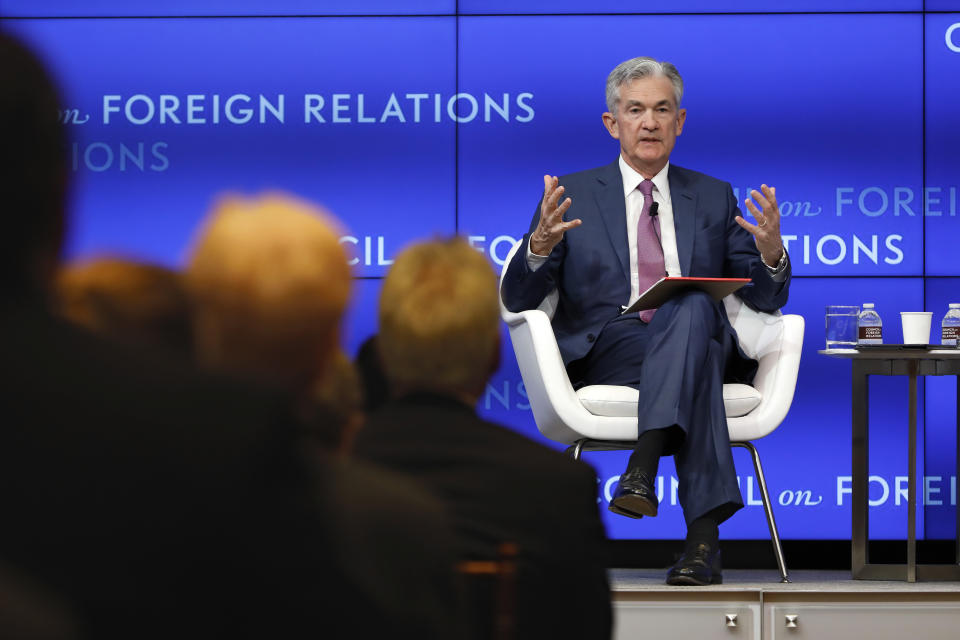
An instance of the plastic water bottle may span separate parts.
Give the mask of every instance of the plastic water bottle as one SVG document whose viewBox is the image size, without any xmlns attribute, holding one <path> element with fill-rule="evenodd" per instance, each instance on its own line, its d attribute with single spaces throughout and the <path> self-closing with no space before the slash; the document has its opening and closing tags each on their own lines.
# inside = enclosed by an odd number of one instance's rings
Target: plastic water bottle
<svg viewBox="0 0 960 640">
<path fill-rule="evenodd" d="M 882 322 L 880 317 L 874 308 L 874 303 L 864 303 L 858 321 L 858 344 L 882 344 Z"/>
<path fill-rule="evenodd" d="M 945 346 L 957 347 L 960 337 L 960 303 L 950 303 L 948 312 L 944 317 L 942 323 L 941 344 Z"/>
</svg>

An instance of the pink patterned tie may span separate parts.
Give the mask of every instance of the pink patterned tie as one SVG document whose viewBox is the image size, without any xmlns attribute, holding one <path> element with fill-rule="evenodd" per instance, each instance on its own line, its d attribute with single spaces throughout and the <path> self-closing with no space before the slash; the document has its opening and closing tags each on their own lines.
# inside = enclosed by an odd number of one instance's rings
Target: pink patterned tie
<svg viewBox="0 0 960 640">
<path fill-rule="evenodd" d="M 636 242 L 637 248 L 637 265 L 639 288 L 641 294 L 665 275 L 665 265 L 662 247 L 660 240 L 660 231 L 659 216 L 651 217 L 649 214 L 653 200 L 652 196 L 653 184 L 650 180 L 645 179 L 636 187 L 644 196 L 641 214 L 638 221 Z M 639 312 L 640 319 L 649 324 L 657 309 L 649 309 Z"/>
</svg>

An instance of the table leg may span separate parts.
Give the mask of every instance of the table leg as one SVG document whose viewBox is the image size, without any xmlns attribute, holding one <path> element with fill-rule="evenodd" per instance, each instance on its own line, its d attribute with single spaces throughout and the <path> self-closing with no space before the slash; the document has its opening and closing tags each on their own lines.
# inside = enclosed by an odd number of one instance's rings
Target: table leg
<svg viewBox="0 0 960 640">
<path fill-rule="evenodd" d="M 908 393 L 909 399 L 908 420 L 909 426 L 908 439 L 908 530 L 907 553 L 907 582 L 916 582 L 916 519 L 917 497 L 916 461 L 917 431 L 917 386 L 918 364 L 916 360 L 911 360 L 908 365 Z"/>
<path fill-rule="evenodd" d="M 867 485 L 868 461 L 868 377 L 860 363 L 854 360 L 852 383 L 852 492 L 851 496 L 852 524 L 851 539 L 852 559 L 852 578 L 857 579 L 863 577 L 864 568 L 868 561 L 868 489 Z"/>
</svg>

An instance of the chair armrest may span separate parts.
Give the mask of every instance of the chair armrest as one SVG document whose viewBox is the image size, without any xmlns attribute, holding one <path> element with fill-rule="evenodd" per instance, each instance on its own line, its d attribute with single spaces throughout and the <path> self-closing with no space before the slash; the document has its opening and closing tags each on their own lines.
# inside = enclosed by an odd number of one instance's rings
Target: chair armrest
<svg viewBox="0 0 960 640">
<path fill-rule="evenodd" d="M 501 317 L 508 327 L 515 327 L 521 324 L 529 322 L 529 316 L 527 315 L 535 312 L 544 313 L 537 310 L 516 312 L 512 312 L 506 309 L 501 302 Z"/>
<path fill-rule="evenodd" d="M 761 403 L 749 413 L 740 417 L 728 418 L 731 441 L 744 441 L 757 439 L 766 436 L 777 428 L 785 418 L 793 401 L 799 369 L 804 333 L 804 320 L 802 316 L 793 314 L 778 316 L 777 321 L 782 324 L 776 340 L 764 340 L 757 354 L 760 366 L 753 386 L 762 393 Z"/>
<path fill-rule="evenodd" d="M 536 425 L 542 434 L 552 441 L 570 444 L 581 438 L 600 439 L 635 439 L 637 432 L 637 418 L 615 418 L 595 416 L 589 413 L 578 398 L 566 371 L 549 316 L 542 310 L 530 310 L 503 316 L 508 324 L 512 343 Z"/>
</svg>

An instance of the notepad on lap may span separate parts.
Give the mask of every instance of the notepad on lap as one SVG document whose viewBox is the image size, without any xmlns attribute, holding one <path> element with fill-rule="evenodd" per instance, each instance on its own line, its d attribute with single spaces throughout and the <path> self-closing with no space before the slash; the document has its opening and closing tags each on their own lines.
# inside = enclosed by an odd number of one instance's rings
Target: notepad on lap
<svg viewBox="0 0 960 640">
<path fill-rule="evenodd" d="M 686 277 L 668 277 L 662 278 L 641 294 L 637 301 L 622 313 L 638 312 L 648 309 L 654 309 L 659 307 L 672 297 L 687 289 L 695 289 L 707 292 L 714 300 L 718 301 L 752 281 L 748 278 L 708 278 Z"/>
</svg>

